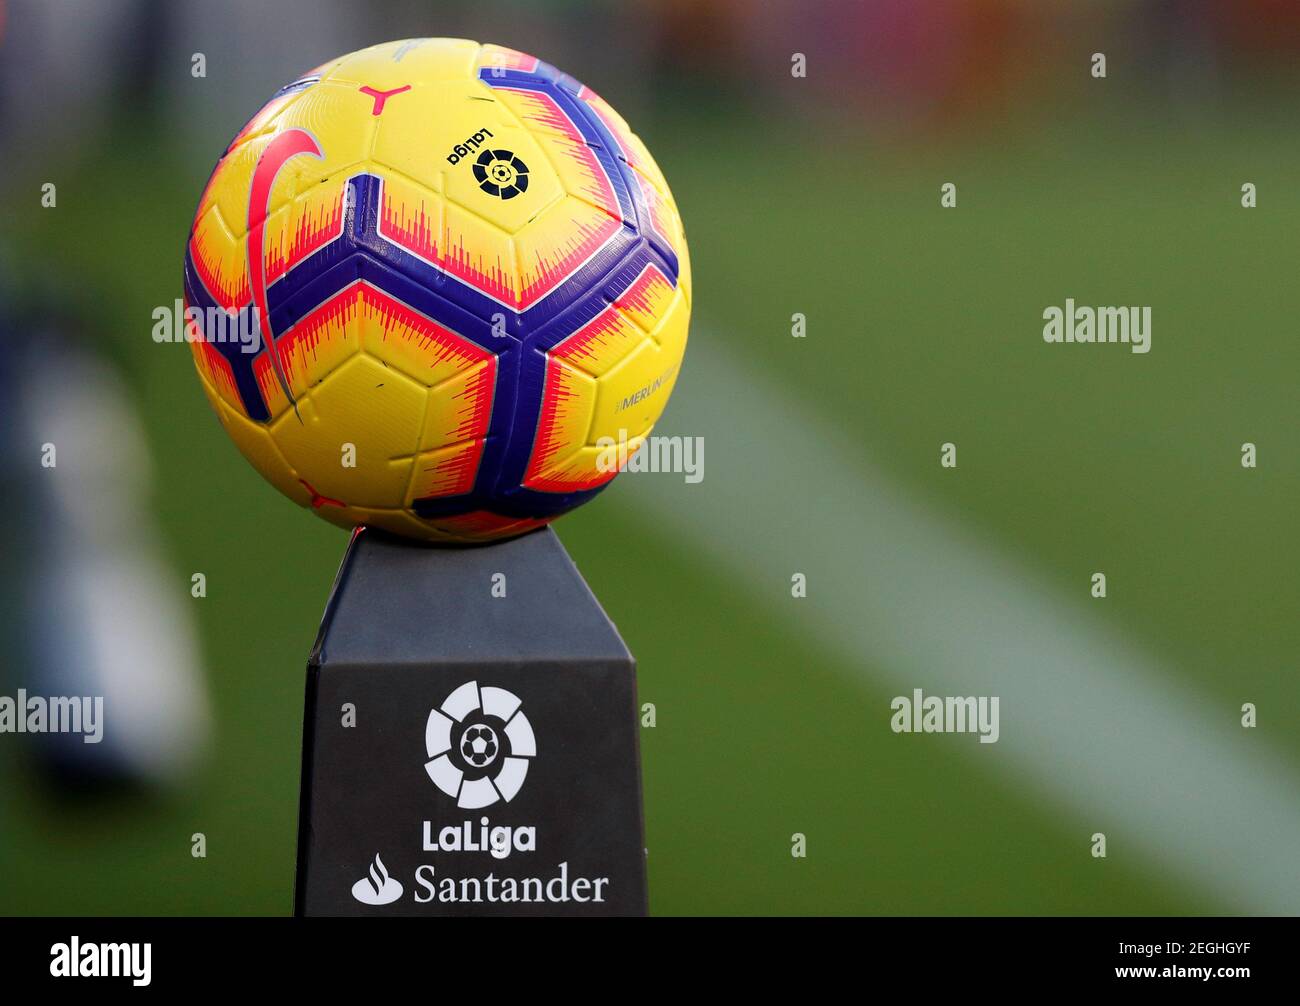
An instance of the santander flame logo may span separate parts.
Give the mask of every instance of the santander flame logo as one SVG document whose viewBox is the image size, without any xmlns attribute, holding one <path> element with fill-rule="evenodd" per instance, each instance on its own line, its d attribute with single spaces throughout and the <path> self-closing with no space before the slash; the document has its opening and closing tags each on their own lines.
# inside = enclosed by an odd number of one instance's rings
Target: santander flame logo
<svg viewBox="0 0 1300 1006">
<path fill-rule="evenodd" d="M 379 855 L 376 853 L 369 867 L 367 876 L 355 883 L 352 888 L 352 897 L 365 905 L 387 905 L 399 899 L 404 891 L 402 885 L 389 874 Z"/>
</svg>

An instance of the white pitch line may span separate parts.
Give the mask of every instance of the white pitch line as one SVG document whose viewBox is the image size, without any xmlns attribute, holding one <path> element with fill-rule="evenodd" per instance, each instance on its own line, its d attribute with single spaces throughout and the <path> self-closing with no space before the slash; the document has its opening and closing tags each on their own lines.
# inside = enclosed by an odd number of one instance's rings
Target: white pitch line
<svg viewBox="0 0 1300 1006">
<path fill-rule="evenodd" d="M 789 393 L 727 354 L 697 328 L 662 434 L 705 437 L 704 482 L 686 486 L 678 474 L 624 474 L 622 499 L 653 511 L 655 522 L 747 583 L 752 594 L 789 599 L 787 611 L 764 610 L 807 632 L 812 651 L 832 654 L 861 679 L 880 673 L 875 685 L 909 695 L 916 686 L 933 695 L 1000 695 L 1001 739 L 994 745 L 971 744 L 970 756 L 1017 777 L 1056 809 L 1068 811 L 1079 830 L 1078 856 L 1088 856 L 1091 833 L 1106 832 L 1110 858 L 1127 858 L 1137 842 L 1143 866 L 1213 896 L 1228 911 L 1257 914 L 1300 913 L 1300 774 L 1258 734 L 1239 727 L 1240 701 L 1207 696 L 1027 566 L 1019 557 L 979 538 L 877 469 L 851 433 L 807 412 Z M 789 598 L 790 576 L 797 571 L 808 575 L 808 598 Z M 885 702 L 863 729 L 888 730 L 890 711 Z M 1284 715 L 1266 707 L 1261 719 Z"/>
</svg>

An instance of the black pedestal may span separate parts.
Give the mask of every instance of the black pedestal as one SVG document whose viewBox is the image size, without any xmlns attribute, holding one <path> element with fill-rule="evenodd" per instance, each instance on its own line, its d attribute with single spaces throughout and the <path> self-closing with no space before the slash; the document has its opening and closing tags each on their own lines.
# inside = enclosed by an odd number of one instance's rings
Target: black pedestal
<svg viewBox="0 0 1300 1006">
<path fill-rule="evenodd" d="M 634 915 L 647 911 L 634 661 L 555 535 L 547 529 L 499 545 L 461 550 L 430 549 L 364 529 L 354 536 L 340 569 L 308 667 L 295 912 L 300 915 Z"/>
</svg>

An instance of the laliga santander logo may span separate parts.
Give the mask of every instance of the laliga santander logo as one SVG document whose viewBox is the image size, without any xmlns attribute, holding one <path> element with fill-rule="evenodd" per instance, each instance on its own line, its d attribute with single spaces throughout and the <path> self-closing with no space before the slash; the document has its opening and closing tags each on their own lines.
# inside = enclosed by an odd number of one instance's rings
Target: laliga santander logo
<svg viewBox="0 0 1300 1006">
<path fill-rule="evenodd" d="M 426 747 L 430 759 L 424 767 L 437 787 L 464 809 L 484 808 L 502 799 L 508 802 L 518 793 L 525 780 L 530 759 L 536 755 L 535 737 L 530 722 L 520 709 L 521 700 L 508 690 L 491 686 L 479 687 L 476 681 L 469 681 L 453 690 L 440 707 L 430 712 L 426 727 Z"/>
</svg>

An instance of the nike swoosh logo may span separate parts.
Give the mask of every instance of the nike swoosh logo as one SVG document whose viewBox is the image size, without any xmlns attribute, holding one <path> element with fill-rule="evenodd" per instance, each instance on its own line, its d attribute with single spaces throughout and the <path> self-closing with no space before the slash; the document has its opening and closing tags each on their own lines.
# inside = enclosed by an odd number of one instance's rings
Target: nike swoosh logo
<svg viewBox="0 0 1300 1006">
<path fill-rule="evenodd" d="M 253 302 L 257 313 L 263 344 L 268 350 L 273 370 L 284 393 L 297 414 L 296 400 L 291 392 L 276 351 L 267 302 L 264 262 L 264 232 L 272 188 L 280 171 L 289 160 L 303 153 L 322 159 L 323 154 L 316 139 L 305 130 L 294 128 L 280 133 L 267 147 L 259 158 L 252 177 L 248 209 L 247 265 Z"/>
</svg>

